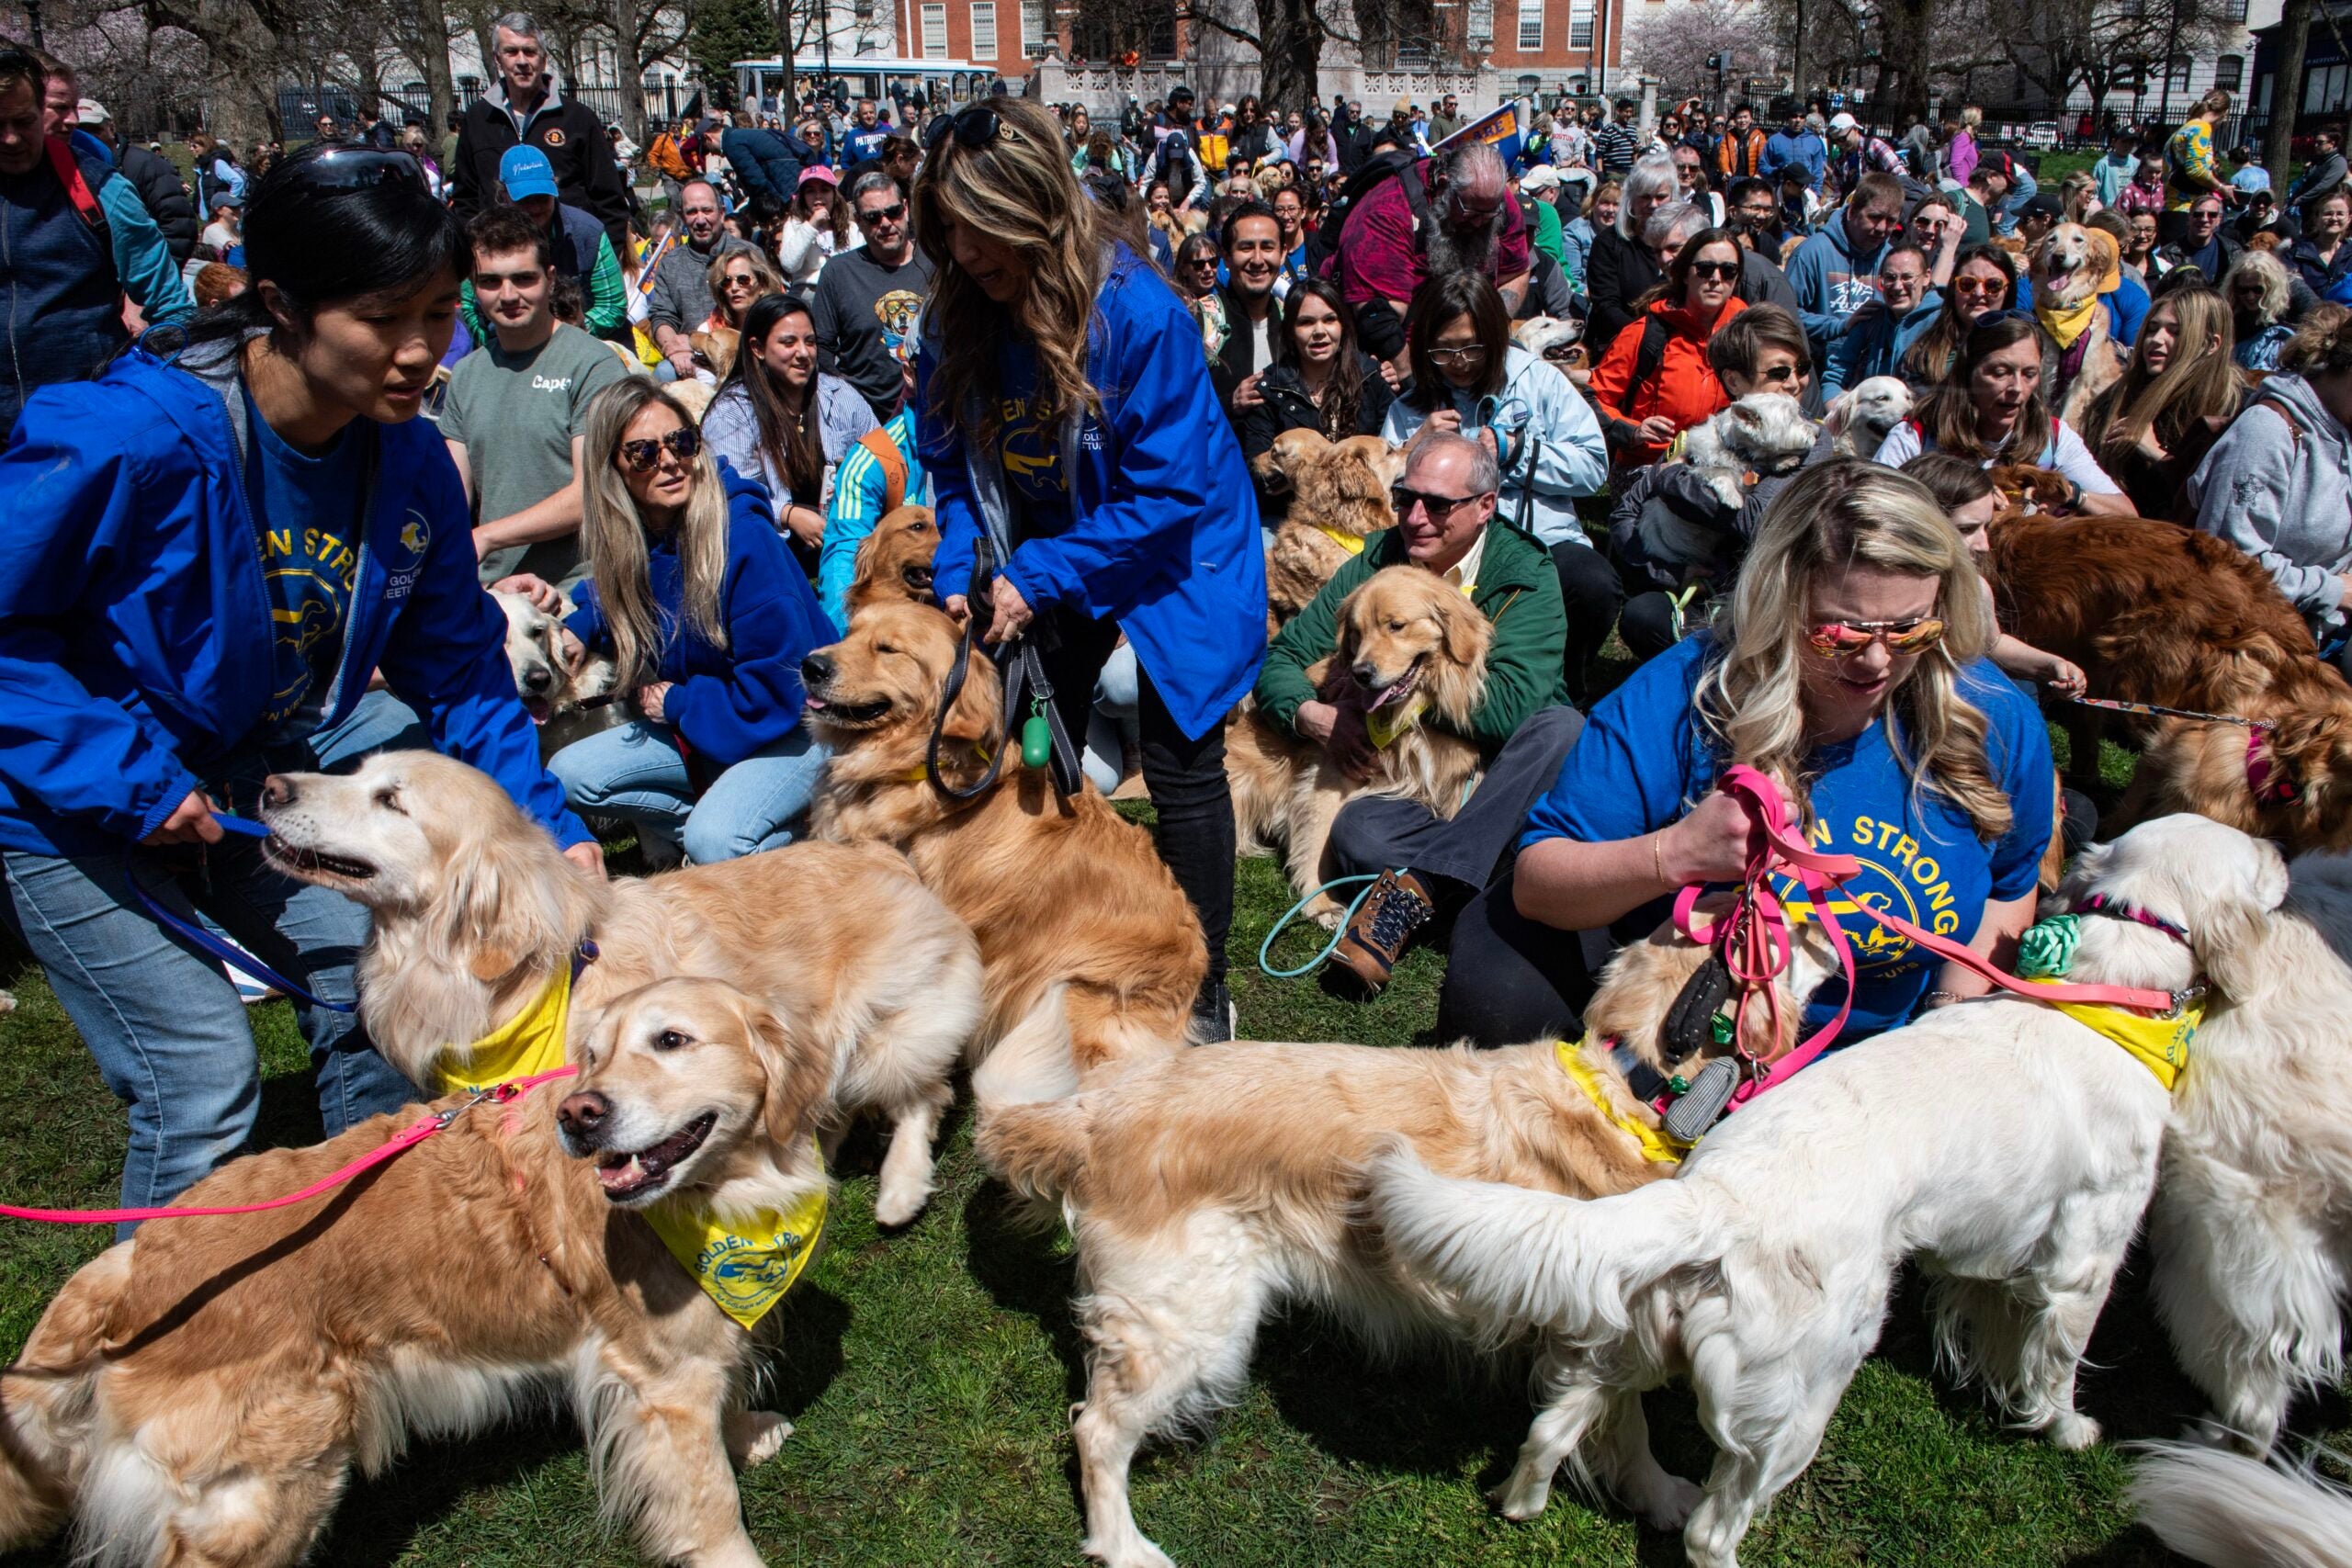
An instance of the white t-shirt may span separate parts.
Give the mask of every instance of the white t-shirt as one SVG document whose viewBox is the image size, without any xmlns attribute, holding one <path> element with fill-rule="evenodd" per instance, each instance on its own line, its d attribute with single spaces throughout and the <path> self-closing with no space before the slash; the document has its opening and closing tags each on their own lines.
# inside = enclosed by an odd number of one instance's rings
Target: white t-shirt
<svg viewBox="0 0 2352 1568">
<path fill-rule="evenodd" d="M 212 248 L 218 254 L 224 254 L 231 248 L 242 243 L 241 238 L 224 223 L 215 221 L 208 224 L 203 230 L 200 238 L 202 243 Z"/>
<path fill-rule="evenodd" d="M 1253 373 L 1261 372 L 1271 367 L 1273 358 L 1272 333 L 1274 329 L 1275 312 L 1270 309 L 1264 319 L 1251 323 L 1251 369 Z"/>
<path fill-rule="evenodd" d="M 2121 494 L 2120 488 L 2101 468 L 2075 431 L 2062 420 L 2053 420 L 2055 440 L 2047 439 L 2036 458 L 2040 465 L 2060 474 L 2088 494 Z M 1896 468 L 1923 451 L 1920 434 L 1907 422 L 1896 425 L 1875 453 L 1874 461 Z M 1983 460 L 1982 468 L 1992 468 L 2002 458 L 1998 455 Z"/>
</svg>

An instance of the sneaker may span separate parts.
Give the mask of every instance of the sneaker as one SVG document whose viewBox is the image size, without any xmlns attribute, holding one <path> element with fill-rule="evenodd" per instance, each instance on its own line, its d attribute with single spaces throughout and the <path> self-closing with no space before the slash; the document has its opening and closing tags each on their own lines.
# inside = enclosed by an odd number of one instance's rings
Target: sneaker
<svg viewBox="0 0 2352 1568">
<path fill-rule="evenodd" d="M 1333 960 L 1352 973 L 1369 994 L 1376 994 L 1387 984 L 1394 967 L 1414 933 L 1436 914 L 1435 903 L 1423 881 L 1408 870 L 1385 871 L 1351 917 L 1335 951 Z"/>
<path fill-rule="evenodd" d="M 1205 983 L 1197 996 L 1192 1010 L 1188 1038 L 1193 1044 L 1228 1043 L 1236 1037 L 1237 1014 L 1227 986 L 1223 979 Z"/>
</svg>

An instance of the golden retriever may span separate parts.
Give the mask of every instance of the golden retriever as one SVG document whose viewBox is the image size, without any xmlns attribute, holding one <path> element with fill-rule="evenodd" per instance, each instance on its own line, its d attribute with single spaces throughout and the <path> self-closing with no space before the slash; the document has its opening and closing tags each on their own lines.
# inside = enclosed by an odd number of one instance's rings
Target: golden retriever
<svg viewBox="0 0 2352 1568">
<path fill-rule="evenodd" d="M 1404 471 L 1404 456 L 1377 436 L 1352 436 L 1332 444 L 1312 430 L 1284 431 L 1253 466 L 1261 478 L 1292 492 L 1290 507 L 1269 546 L 1267 570 L 1270 626 L 1275 628 L 1306 605 L 1340 569 L 1361 551 L 1364 539 L 1396 525 L 1388 493 Z"/>
<path fill-rule="evenodd" d="M 2070 221 L 2058 224 L 2033 248 L 2029 267 L 2035 315 L 2046 325 L 2059 313 L 2096 299 L 2100 282 L 2117 270 L 2119 253 L 2111 236 Z M 2083 333 L 2090 341 L 2082 345 L 2078 369 L 2063 389 L 2057 412 L 2071 425 L 2081 429 L 2090 403 L 2123 373 L 2122 356 L 2109 333 L 2105 312 L 2094 307 Z"/>
<path fill-rule="evenodd" d="M 2269 688 L 2233 704 L 2229 712 L 2270 722 L 2271 728 L 2252 750 L 2245 726 L 2181 719 L 2162 720 L 2142 756 L 2132 784 L 2111 816 L 2117 829 L 2171 812 L 2190 811 L 2281 844 L 2291 852 L 2352 850 L 2352 691 L 2331 667 L 2314 660 L 2278 673 Z M 2266 766 L 2270 788 L 2258 796 L 2254 778 Z"/>
<path fill-rule="evenodd" d="M 1285 844 L 1288 877 L 1299 896 L 1324 880 L 1323 858 L 1333 820 L 1346 802 L 1363 794 L 1389 795 L 1419 802 L 1442 818 L 1453 817 L 1482 773 L 1481 753 L 1465 737 L 1484 691 L 1492 626 L 1458 590 L 1421 568 L 1400 564 L 1376 572 L 1340 604 L 1336 652 L 1308 671 L 1323 697 L 1365 723 L 1375 738 L 1393 726 L 1393 739 L 1378 749 L 1376 769 L 1367 780 L 1351 779 L 1315 744 L 1283 733 L 1250 705 L 1228 721 L 1227 764 L 1244 853 L 1274 840 Z M 1324 894 L 1305 911 L 1328 927 L 1336 926 L 1343 907 Z"/>
<path fill-rule="evenodd" d="M 933 509 L 919 505 L 904 505 L 882 516 L 855 551 L 854 578 L 845 596 L 846 610 L 852 619 L 867 604 L 883 602 L 929 603 L 933 593 L 933 559 L 940 538 Z"/>
<path fill-rule="evenodd" d="M 824 1043 L 832 1054 L 832 1100 L 842 1117 L 876 1110 L 894 1127 L 878 1181 L 876 1218 L 892 1226 L 911 1221 L 932 1190 L 932 1136 L 951 1095 L 947 1077 L 979 1017 L 979 955 L 971 932 L 890 855 L 811 843 L 644 878 L 604 880 L 576 869 L 486 774 L 429 752 L 395 751 L 370 758 L 352 775 L 276 775 L 264 788 L 265 858 L 290 876 L 340 891 L 370 908 L 373 931 L 357 969 L 360 1015 L 377 1049 L 414 1081 L 468 1068 L 477 1043 L 526 1012 L 558 977 L 573 971 L 571 1043 L 579 1043 L 579 1021 L 616 995 L 668 976 L 723 977 Z M 583 942 L 594 943 L 594 960 L 576 965 Z"/>
<path fill-rule="evenodd" d="M 649 1559 L 740 1568 L 762 1562 L 742 1525 L 731 1467 L 771 1458 L 791 1427 L 780 1416 L 746 1408 L 755 1341 L 702 1292 L 636 1211 L 687 1201 L 728 1212 L 824 1191 L 826 1178 L 811 1140 L 827 1107 L 832 1054 L 820 1035 L 715 981 L 672 981 L 616 998 L 598 1022 L 575 1093 L 644 1111 L 633 1136 L 650 1140 L 707 1123 L 707 1134 L 652 1183 L 626 1190 L 560 1145 L 556 1084 L 506 1105 L 440 1100 L 448 1126 L 333 1193 L 266 1213 L 150 1222 L 73 1276 L 0 1381 L 0 1549 L 39 1543 L 69 1518 L 81 1560 L 119 1568 L 211 1564 L 272 1568 L 302 1559 L 323 1529 L 351 1472 L 380 1473 L 417 1438 L 474 1434 L 550 1395 L 573 1411 L 586 1437 L 606 1515 L 627 1524 Z M 425 1112 L 376 1117 L 324 1144 L 235 1159 L 184 1193 L 186 1206 L 234 1206 L 290 1193 L 387 1143 Z"/>
<path fill-rule="evenodd" d="M 600 700 L 594 708 L 583 705 L 610 696 L 616 682 L 616 671 L 610 658 L 589 652 L 564 632 L 563 622 L 571 611 L 569 600 L 555 613 L 540 610 L 526 593 L 492 591 L 492 596 L 507 619 L 504 649 L 525 709 L 537 729 L 540 755 L 547 758 L 579 739 L 626 721 L 629 712 L 624 704 Z"/>
<path fill-rule="evenodd" d="M 1664 1022 L 1709 962 L 1709 953 L 1666 928 L 1612 960 L 1585 1016 L 1587 1040 L 1571 1056 L 1591 1088 L 1573 1075 L 1550 1040 L 1500 1050 L 1374 1048 L 1348 1044 L 1238 1043 L 1135 1066 L 1096 1083 L 1073 1084 L 1062 1062 L 1007 1046 L 976 1074 L 977 1146 L 984 1161 L 1024 1197 L 1059 1206 L 1077 1245 L 1090 1386 L 1072 1420 L 1089 1529 L 1083 1551 L 1113 1568 L 1169 1568 L 1169 1559 L 1138 1531 L 1126 1495 L 1129 1461 L 1147 1437 L 1192 1426 L 1240 1393 L 1259 1324 L 1287 1301 L 1340 1313 L 1384 1346 L 1418 1332 L 1460 1325 L 1445 1292 L 1396 1264 L 1361 1219 L 1365 1168 L 1386 1145 L 1407 1138 L 1437 1169 L 1582 1198 L 1624 1191 L 1668 1176 L 1674 1168 L 1646 1156 L 1632 1126 L 1657 1132 L 1658 1115 L 1632 1093 L 1608 1047 L 1613 1041 L 1659 1074 L 1689 1069 L 1700 1055 L 1721 1055 L 1708 1019 L 1729 1007 L 1720 993 L 1704 995 L 1671 1044 Z M 1625 1400 L 1616 1439 L 1594 1466 L 1622 1496 L 1658 1519 L 1680 1517 L 1695 1490 L 1666 1475 L 1650 1456 L 1636 1398 Z M 1765 1060 L 1793 1045 L 1801 998 L 1836 968 L 1817 923 L 1799 927 L 1795 958 L 1783 980 L 1782 1036 L 1773 1041 L 1769 1009 L 1752 1006 L 1740 1022 L 1745 1043 Z"/>
<path fill-rule="evenodd" d="M 903 850 L 922 882 L 977 932 L 985 970 L 985 1017 L 975 1049 L 984 1051 L 1016 1029 L 1049 1039 L 1084 1071 L 1115 1059 L 1173 1050 L 1185 1042 L 1192 1005 L 1207 969 L 1207 951 L 1197 918 L 1144 829 L 1124 820 L 1091 784 L 1067 798 L 1057 795 L 1046 773 L 1006 757 L 1001 777 L 977 802 L 956 802 L 926 777 L 925 753 L 960 647 L 956 625 L 937 609 L 881 602 L 859 613 L 843 641 L 812 653 L 802 666 L 809 723 L 833 750 L 811 823 L 818 838 Z M 975 650 L 944 731 L 940 768 L 960 788 L 977 781 L 1005 739 L 1001 683 L 992 662 Z"/>
<path fill-rule="evenodd" d="M 695 358 L 707 366 L 720 383 L 724 383 L 740 353 L 741 333 L 738 329 L 721 326 L 696 330 L 690 334 L 690 341 Z"/>
</svg>

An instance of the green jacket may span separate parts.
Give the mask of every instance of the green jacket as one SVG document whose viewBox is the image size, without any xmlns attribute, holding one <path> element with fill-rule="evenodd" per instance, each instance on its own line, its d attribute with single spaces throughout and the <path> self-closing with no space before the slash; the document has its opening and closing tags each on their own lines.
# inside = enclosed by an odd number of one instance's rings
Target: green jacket
<svg viewBox="0 0 2352 1568">
<path fill-rule="evenodd" d="M 1472 603 L 1494 626 L 1485 694 L 1466 737 L 1491 757 L 1540 708 L 1566 704 L 1565 668 L 1566 621 L 1557 572 L 1544 546 L 1532 536 L 1498 520 L 1490 521 Z M 1317 694 L 1307 669 L 1335 652 L 1339 605 L 1374 573 L 1388 566 L 1408 564 L 1405 540 L 1394 529 L 1371 536 L 1365 546 L 1272 641 L 1253 694 L 1259 707 L 1271 720 L 1295 732 L 1298 708 Z"/>
</svg>

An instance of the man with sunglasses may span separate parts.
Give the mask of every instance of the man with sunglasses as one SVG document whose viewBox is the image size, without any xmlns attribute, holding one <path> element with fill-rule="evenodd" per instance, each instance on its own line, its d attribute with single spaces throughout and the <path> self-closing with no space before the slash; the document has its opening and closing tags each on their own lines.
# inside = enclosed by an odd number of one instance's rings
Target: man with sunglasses
<svg viewBox="0 0 2352 1568">
<path fill-rule="evenodd" d="M 708 318 L 715 305 L 707 278 L 710 264 L 718 257 L 734 251 L 753 249 L 747 241 L 727 233 L 717 188 L 706 179 L 687 182 L 682 189 L 683 242 L 670 247 L 658 263 L 648 301 L 648 327 L 665 358 L 666 379 L 691 378 L 694 373 L 692 333 Z"/>
<path fill-rule="evenodd" d="M 1433 430 L 1411 445 L 1405 474 L 1391 493 L 1397 526 L 1375 536 L 1273 639 L 1254 691 L 1259 710 L 1271 721 L 1315 743 L 1351 779 L 1370 777 L 1380 748 L 1410 724 L 1443 722 L 1406 704 L 1367 713 L 1359 698 L 1325 701 L 1306 671 L 1336 650 L 1339 606 L 1376 572 L 1392 566 L 1419 567 L 1462 592 L 1493 626 L 1484 694 L 1464 735 L 1488 759 L 1484 778 L 1467 804 L 1449 821 L 1408 800 L 1360 796 L 1338 813 L 1326 858 L 1341 874 L 1378 874 L 1379 879 L 1349 924 L 1335 956 L 1368 991 L 1379 991 L 1411 936 L 1446 902 L 1465 898 L 1483 886 L 1520 830 L 1529 806 L 1549 786 L 1582 726 L 1564 683 L 1567 626 L 1557 571 L 1542 545 L 1513 527 L 1494 525 L 1499 480 L 1497 459 L 1483 442 Z"/>
<path fill-rule="evenodd" d="M 523 572 L 559 585 L 581 571 L 581 437 L 586 405 L 594 393 L 627 378 L 628 370 L 610 350 L 581 329 L 556 321 L 551 308 L 556 272 L 547 236 L 519 207 L 491 208 L 469 226 L 471 287 L 492 335 L 454 367 L 439 426 L 478 519 L 472 536 L 484 584 Z"/>
<path fill-rule="evenodd" d="M 820 368 L 847 379 L 865 399 L 877 420 L 887 424 L 899 412 L 910 389 L 917 321 L 933 284 L 934 266 L 913 244 L 906 192 L 895 179 L 878 170 L 857 175 L 849 185 L 847 199 L 865 244 L 837 253 L 818 277 L 810 313 L 818 338 Z"/>
</svg>

